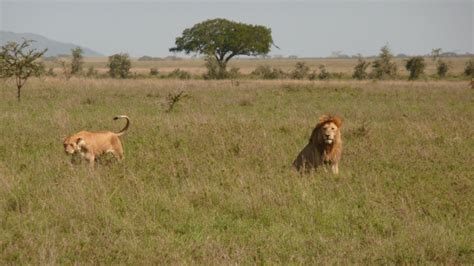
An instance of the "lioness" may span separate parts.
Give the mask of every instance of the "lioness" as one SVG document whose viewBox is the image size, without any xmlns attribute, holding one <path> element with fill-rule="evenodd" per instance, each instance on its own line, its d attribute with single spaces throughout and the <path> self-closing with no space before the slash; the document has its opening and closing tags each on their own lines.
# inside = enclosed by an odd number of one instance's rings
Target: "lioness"
<svg viewBox="0 0 474 266">
<path fill-rule="evenodd" d="M 324 115 L 319 118 L 319 122 L 314 129 L 309 140 L 309 142 L 299 154 L 293 163 L 293 166 L 299 171 L 308 171 L 315 169 L 319 166 L 330 166 L 333 173 L 338 175 L 338 165 L 341 157 L 342 147 L 341 133 L 340 130 L 342 123 L 341 117 Z"/>
<path fill-rule="evenodd" d="M 81 131 L 73 135 L 66 138 L 63 143 L 65 152 L 70 155 L 78 154 L 81 157 L 87 160 L 90 166 L 93 167 L 97 156 L 110 152 L 120 161 L 124 159 L 122 143 L 119 138 L 121 136 L 127 131 L 130 123 L 129 117 L 123 115 L 114 117 L 114 121 L 120 118 L 126 119 L 126 125 L 120 132 L 116 133 L 108 131 L 91 132 L 87 131 Z M 72 160 L 74 160 L 74 155 Z"/>
</svg>

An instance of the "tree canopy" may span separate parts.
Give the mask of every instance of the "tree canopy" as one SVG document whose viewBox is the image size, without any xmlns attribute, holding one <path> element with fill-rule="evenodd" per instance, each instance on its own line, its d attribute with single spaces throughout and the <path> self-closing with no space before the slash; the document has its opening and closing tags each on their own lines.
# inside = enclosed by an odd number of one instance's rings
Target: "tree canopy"
<svg viewBox="0 0 474 266">
<path fill-rule="evenodd" d="M 238 55 L 254 56 L 267 54 L 273 44 L 273 40 L 271 34 L 271 29 L 263 26 L 247 24 L 227 20 L 218 18 L 204 21 L 184 30 L 181 36 L 176 38 L 175 47 L 168 49 L 172 52 L 184 52 L 187 54 L 193 53 L 204 54 L 214 58 L 218 63 L 221 68 L 225 69 L 227 62 L 232 58 Z"/>
</svg>

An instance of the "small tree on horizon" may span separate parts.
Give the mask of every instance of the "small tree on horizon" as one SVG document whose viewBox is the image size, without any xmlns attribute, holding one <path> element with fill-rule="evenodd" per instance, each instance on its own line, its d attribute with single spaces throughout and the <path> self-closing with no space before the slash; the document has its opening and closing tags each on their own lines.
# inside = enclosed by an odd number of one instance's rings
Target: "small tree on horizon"
<svg viewBox="0 0 474 266">
<path fill-rule="evenodd" d="M 450 66 L 449 67 L 448 63 L 447 63 L 440 59 L 438 59 L 437 66 L 437 73 L 440 78 L 444 78 L 449 70 Z"/>
<path fill-rule="evenodd" d="M 228 61 L 236 56 L 241 55 L 251 56 L 266 55 L 270 50 L 271 45 L 273 45 L 273 40 L 271 34 L 271 29 L 263 26 L 240 23 L 224 19 L 219 18 L 204 21 L 196 24 L 192 27 L 184 30 L 181 36 L 176 38 L 175 44 L 176 46 L 169 49 L 170 52 L 179 52 L 203 54 L 207 56 L 207 65 L 211 67 L 209 69 L 208 78 L 218 78 L 216 79 L 226 78 L 226 69 Z"/>
<path fill-rule="evenodd" d="M 471 76 L 469 77 L 474 78 L 474 60 L 472 59 L 470 59 L 470 60 L 466 62 L 466 64 L 465 68 L 464 73 L 466 76 Z"/>
<path fill-rule="evenodd" d="M 22 43 L 9 42 L 0 48 L 0 77 L 5 78 L 15 77 L 17 89 L 17 98 L 19 103 L 21 99 L 21 89 L 25 84 L 29 77 L 34 76 L 39 76 L 44 70 L 44 65 L 40 62 L 36 61 L 41 58 L 47 50 L 47 49 L 40 51 L 30 47 L 33 40 L 28 40 L 24 39 Z"/>
<path fill-rule="evenodd" d="M 410 72 L 409 79 L 409 80 L 413 80 L 418 79 L 423 73 L 424 75 L 424 70 L 426 66 L 424 62 L 424 58 L 420 56 L 416 56 L 411 58 L 407 61 L 405 66 L 408 71 Z"/>
<path fill-rule="evenodd" d="M 126 78 L 130 75 L 131 62 L 128 54 L 121 53 L 119 54 L 115 54 L 109 57 L 108 63 L 107 66 L 109 69 L 109 75 L 113 78 Z"/>
<path fill-rule="evenodd" d="M 378 57 L 372 64 L 373 70 L 371 74 L 374 78 L 379 79 L 386 79 L 395 78 L 397 74 L 397 66 L 395 62 L 392 61 L 394 57 L 389 48 L 387 44 L 381 48 L 381 51 Z"/>
<path fill-rule="evenodd" d="M 82 48 L 78 47 L 71 49 L 72 56 L 71 69 L 71 74 L 74 75 L 79 73 L 82 71 L 83 63 L 83 52 Z"/>
<path fill-rule="evenodd" d="M 441 56 L 442 48 L 438 48 L 436 49 L 432 49 L 431 56 L 432 56 L 432 60 L 436 62 L 440 57 Z"/>
<path fill-rule="evenodd" d="M 72 64 L 69 63 L 64 60 L 61 59 L 56 62 L 61 65 L 63 72 L 64 77 L 67 81 L 68 80 L 72 77 Z"/>
<path fill-rule="evenodd" d="M 445 62 L 441 59 L 442 48 L 438 48 L 436 49 L 432 49 L 431 55 L 433 62 L 437 63 L 436 64 L 436 67 L 437 73 L 440 78 L 444 78 L 449 70 L 450 66 Z"/>
</svg>

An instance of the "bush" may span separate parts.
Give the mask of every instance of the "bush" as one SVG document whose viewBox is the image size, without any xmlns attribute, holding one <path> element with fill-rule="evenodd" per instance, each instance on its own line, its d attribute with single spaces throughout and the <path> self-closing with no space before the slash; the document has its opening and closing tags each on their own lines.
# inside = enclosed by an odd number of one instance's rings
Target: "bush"
<svg viewBox="0 0 474 266">
<path fill-rule="evenodd" d="M 181 70 L 178 68 L 174 70 L 167 75 L 168 78 L 187 79 L 191 79 L 191 74 L 185 71 Z"/>
<path fill-rule="evenodd" d="M 295 66 L 295 69 L 291 72 L 290 77 L 293 79 L 303 79 L 307 77 L 308 76 L 309 68 L 304 62 L 297 62 Z"/>
<path fill-rule="evenodd" d="M 228 72 L 223 68 L 221 68 L 217 60 L 213 57 L 210 56 L 205 58 L 206 61 L 205 66 L 207 69 L 207 73 L 203 75 L 204 79 L 226 79 L 228 76 Z"/>
<path fill-rule="evenodd" d="M 378 58 L 373 62 L 373 70 L 371 74 L 372 77 L 376 79 L 386 79 L 395 78 L 397 73 L 397 66 L 395 62 L 393 62 L 393 57 L 387 44 L 381 48 L 381 51 Z"/>
<path fill-rule="evenodd" d="M 89 66 L 87 70 L 86 75 L 88 77 L 94 77 L 98 75 L 98 71 L 96 70 L 95 69 L 93 66 Z"/>
<path fill-rule="evenodd" d="M 63 75 L 66 80 L 69 80 L 72 76 L 72 65 L 69 63 L 63 60 L 59 60 L 58 62 L 61 66 L 63 71 Z"/>
<path fill-rule="evenodd" d="M 320 73 L 318 74 L 318 78 L 321 80 L 326 80 L 330 78 L 330 74 L 326 69 L 324 65 L 320 65 L 319 67 Z"/>
<path fill-rule="evenodd" d="M 449 65 L 445 62 L 440 59 L 439 58 L 437 65 L 437 73 L 440 78 L 444 78 L 446 75 L 449 69 Z"/>
<path fill-rule="evenodd" d="M 419 78 L 424 72 L 424 70 L 426 66 L 424 62 L 424 58 L 420 56 L 416 56 L 409 59 L 406 63 L 406 69 L 410 72 L 409 79 L 410 80 L 414 80 Z"/>
<path fill-rule="evenodd" d="M 366 71 L 367 69 L 370 65 L 370 63 L 365 61 L 361 56 L 359 56 L 357 65 L 354 67 L 354 71 L 352 77 L 355 79 L 359 80 L 363 80 L 368 78 L 368 74 Z"/>
<path fill-rule="evenodd" d="M 239 68 L 233 67 L 227 72 L 227 77 L 231 79 L 234 79 L 239 77 L 240 75 Z"/>
<path fill-rule="evenodd" d="M 131 62 L 129 58 L 128 54 L 116 54 L 111 56 L 110 55 L 107 67 L 109 67 L 109 75 L 114 78 L 126 78 L 130 75 Z"/>
<path fill-rule="evenodd" d="M 138 61 L 158 61 L 163 60 L 163 59 L 159 57 L 143 56 L 139 58 L 138 57 Z"/>
<path fill-rule="evenodd" d="M 47 72 L 46 71 L 46 75 L 52 77 L 56 77 L 56 73 L 55 73 L 53 68 L 49 68 Z"/>
<path fill-rule="evenodd" d="M 150 76 L 158 76 L 159 74 L 159 72 L 157 68 L 150 68 L 150 74 L 149 72 Z"/>
<path fill-rule="evenodd" d="M 279 79 L 284 77 L 285 75 L 285 73 L 280 69 L 270 67 L 272 66 L 266 65 L 259 65 L 261 66 L 257 66 L 255 70 L 251 73 L 252 75 L 262 79 Z"/>
<path fill-rule="evenodd" d="M 467 63 L 466 61 L 466 66 L 464 72 L 464 73 L 466 76 L 470 76 L 472 79 L 474 76 L 474 60 L 470 59 Z"/>
<path fill-rule="evenodd" d="M 318 75 L 316 71 L 314 70 L 309 74 L 308 75 L 308 79 L 310 80 L 314 80 L 318 79 Z"/>
</svg>

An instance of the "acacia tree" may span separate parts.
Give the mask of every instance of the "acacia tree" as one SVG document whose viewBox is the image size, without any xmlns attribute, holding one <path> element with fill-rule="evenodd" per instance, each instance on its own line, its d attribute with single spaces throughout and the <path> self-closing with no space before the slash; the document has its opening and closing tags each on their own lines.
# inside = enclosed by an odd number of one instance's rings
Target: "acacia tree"
<svg viewBox="0 0 474 266">
<path fill-rule="evenodd" d="M 238 55 L 245 55 L 249 56 L 266 55 L 270 50 L 271 45 L 274 45 L 271 33 L 271 29 L 263 26 L 240 23 L 218 18 L 204 21 L 184 30 L 181 37 L 177 37 L 175 43 L 175 47 L 168 49 L 172 52 L 184 52 L 187 54 L 194 53 L 208 55 L 207 63 L 214 64 L 219 68 L 214 78 L 226 78 L 226 67 L 229 60 Z"/>
<path fill-rule="evenodd" d="M 21 98 L 21 89 L 24 85 L 29 77 L 40 75 L 44 69 L 44 65 L 40 62 L 36 61 L 48 50 L 46 49 L 39 51 L 30 47 L 33 40 L 25 40 L 25 38 L 21 44 L 14 42 L 9 42 L 0 48 L 0 77 L 5 78 L 15 77 L 17 89 L 17 98 L 19 102 Z"/>
</svg>

